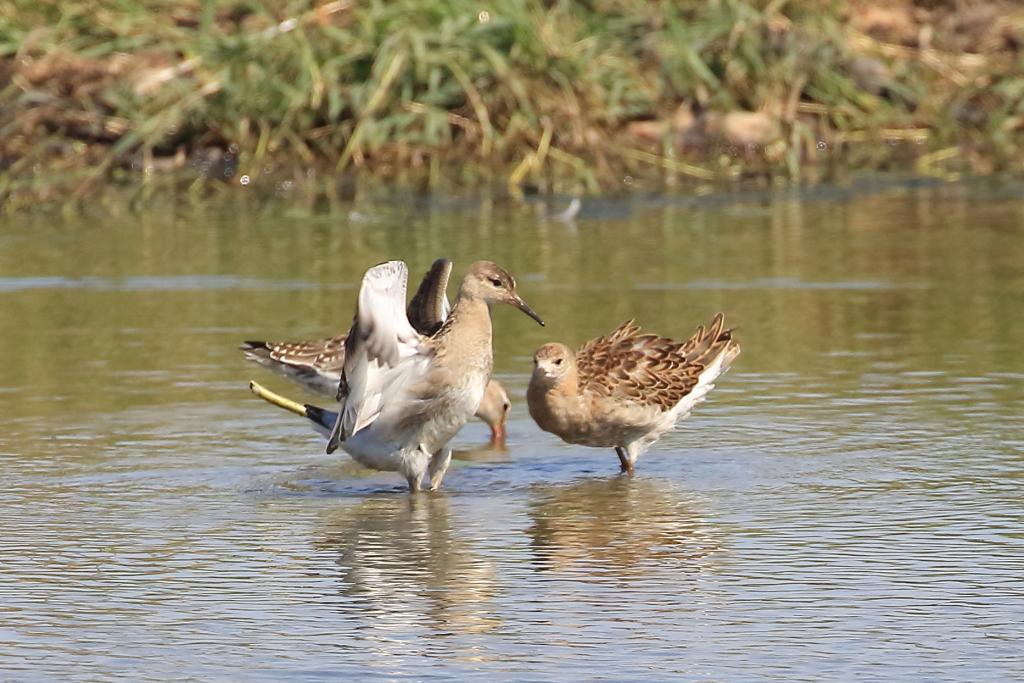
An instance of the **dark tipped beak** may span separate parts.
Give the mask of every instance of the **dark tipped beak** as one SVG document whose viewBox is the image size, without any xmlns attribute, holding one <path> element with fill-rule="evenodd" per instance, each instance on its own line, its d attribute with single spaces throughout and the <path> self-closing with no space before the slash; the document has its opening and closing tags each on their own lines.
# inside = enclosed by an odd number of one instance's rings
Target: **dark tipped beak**
<svg viewBox="0 0 1024 683">
<path fill-rule="evenodd" d="M 517 298 L 515 304 L 517 307 L 537 322 L 542 326 L 545 326 L 545 324 L 541 318 L 520 298 Z"/>
</svg>

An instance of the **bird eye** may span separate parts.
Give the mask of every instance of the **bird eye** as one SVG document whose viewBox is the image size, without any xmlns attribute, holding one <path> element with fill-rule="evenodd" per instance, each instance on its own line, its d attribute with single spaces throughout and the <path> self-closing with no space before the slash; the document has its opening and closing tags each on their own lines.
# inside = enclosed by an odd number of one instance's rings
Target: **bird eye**
<svg viewBox="0 0 1024 683">
<path fill-rule="evenodd" d="M 507 412 L 510 408 L 511 407 L 510 403 L 506 402 L 504 402 L 502 406 L 503 412 Z"/>
<path fill-rule="evenodd" d="M 491 278 L 491 282 L 495 287 L 499 287 L 499 288 L 503 286 L 503 284 L 500 279 L 496 278 Z"/>
<path fill-rule="evenodd" d="M 561 365 L 563 360 L 562 358 L 557 358 L 554 360 L 554 364 L 557 365 Z"/>
</svg>

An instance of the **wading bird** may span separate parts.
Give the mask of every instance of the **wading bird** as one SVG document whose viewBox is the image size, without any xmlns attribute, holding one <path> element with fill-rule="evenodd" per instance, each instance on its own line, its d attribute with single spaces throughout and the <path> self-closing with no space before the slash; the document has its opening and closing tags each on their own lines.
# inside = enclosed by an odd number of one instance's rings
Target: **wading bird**
<svg viewBox="0 0 1024 683">
<path fill-rule="evenodd" d="M 683 343 L 651 334 L 642 335 L 630 320 L 610 334 L 587 342 L 576 355 L 564 344 L 550 343 L 541 347 L 534 356 L 534 367 L 527 393 L 529 412 L 540 427 L 570 443 L 596 447 L 613 447 L 618 455 L 623 472 L 632 473 L 637 458 L 664 433 L 689 414 L 693 407 L 703 401 L 716 379 L 740 352 L 740 348 L 724 325 L 723 315 L 717 314 L 709 330 L 700 325 L 691 339 Z"/>
<path fill-rule="evenodd" d="M 314 341 L 276 343 L 261 341 L 247 341 L 240 346 L 247 359 L 295 382 L 312 394 L 335 400 L 344 364 L 346 334 L 331 338 Z M 437 259 L 424 277 L 417 292 L 406 309 L 410 324 L 422 335 L 430 336 L 439 330 L 450 310 L 446 292 L 453 263 L 447 259 Z M 491 443 L 499 445 L 504 443 L 508 413 L 511 405 L 507 392 L 497 380 L 491 379 L 475 415 L 486 423 L 491 430 Z M 253 382 L 259 390 L 253 389 L 254 393 L 274 404 L 296 413 L 294 406 L 301 406 Z M 326 411 L 305 404 L 314 414 L 321 416 Z M 318 432 L 317 420 L 310 418 Z"/>
<path fill-rule="evenodd" d="M 339 414 L 327 446 L 328 454 L 342 446 L 357 462 L 373 469 L 401 472 L 412 491 L 419 491 L 424 474 L 429 474 L 431 491 L 438 489 L 451 458 L 449 442 L 476 411 L 484 395 L 493 365 L 490 307 L 500 302 L 515 306 L 543 325 L 542 321 L 518 295 L 513 277 L 494 263 L 482 260 L 471 265 L 460 285 L 453 308 L 433 337 L 417 332 L 404 310 L 408 269 L 402 261 L 393 261 L 371 268 L 362 279 L 355 319 L 345 343 L 345 360 L 338 392 Z"/>
</svg>

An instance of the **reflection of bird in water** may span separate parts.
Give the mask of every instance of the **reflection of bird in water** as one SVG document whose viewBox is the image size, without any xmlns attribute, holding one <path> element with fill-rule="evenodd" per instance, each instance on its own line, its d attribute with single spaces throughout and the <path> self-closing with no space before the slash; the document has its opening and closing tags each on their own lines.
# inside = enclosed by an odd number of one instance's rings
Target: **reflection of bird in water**
<svg viewBox="0 0 1024 683">
<path fill-rule="evenodd" d="M 453 458 L 457 460 L 485 463 L 506 463 L 510 461 L 509 449 L 503 441 L 484 444 L 465 450 L 453 450 Z"/>
<path fill-rule="evenodd" d="M 723 314 L 717 314 L 709 330 L 700 325 L 690 341 L 680 342 L 650 334 L 641 335 L 630 320 L 610 334 L 589 341 L 575 354 L 564 344 L 550 343 L 541 347 L 534 356 L 534 368 L 527 394 L 530 414 L 542 429 L 555 434 L 567 442 L 595 447 L 615 447 L 623 472 L 632 473 L 635 460 L 665 432 L 688 415 L 693 407 L 703 401 L 716 379 L 741 351 L 724 324 Z"/>
<path fill-rule="evenodd" d="M 567 223 L 572 222 L 578 214 L 581 208 L 581 199 L 578 197 L 574 197 L 567 208 L 561 212 L 549 216 L 551 220 Z"/>
<path fill-rule="evenodd" d="M 543 202 L 535 203 L 535 213 L 538 219 L 542 221 L 550 220 L 567 224 L 574 233 L 575 229 L 575 220 L 581 210 L 582 202 L 579 197 L 574 197 L 566 208 L 562 211 L 555 213 L 548 213 L 547 204 Z"/>
<path fill-rule="evenodd" d="M 589 479 L 561 485 L 538 485 L 531 492 L 530 514 L 534 524 L 527 530 L 539 566 L 548 570 L 589 569 L 604 576 L 609 570 L 629 570 L 641 567 L 667 566 L 674 571 L 697 570 L 710 564 L 709 555 L 718 549 L 718 541 L 710 528 L 694 509 L 694 504 L 664 481 L 617 477 L 610 479 Z M 627 581 L 636 580 L 634 574 L 619 574 Z"/>
<path fill-rule="evenodd" d="M 350 610 L 354 619 L 363 619 L 376 628 L 419 624 L 444 632 L 482 633 L 498 625 L 491 602 L 495 593 L 495 567 L 475 553 L 472 545 L 452 530 L 448 499 L 440 496 L 415 497 L 369 496 L 355 504 L 334 512 L 326 521 L 326 534 L 316 545 L 318 550 L 336 554 L 345 597 L 358 601 L 340 603 L 340 608 Z"/>
<path fill-rule="evenodd" d="M 295 382 L 312 394 L 336 401 L 345 358 L 347 333 L 336 337 L 314 341 L 276 343 L 260 341 L 248 341 L 240 346 L 247 359 Z M 436 260 L 425 276 L 406 310 L 409 322 L 418 333 L 428 336 L 433 335 L 440 329 L 450 310 L 446 290 L 452 268 L 452 261 L 443 258 Z M 505 438 L 507 414 L 511 404 L 504 386 L 491 378 L 475 414 L 491 428 L 493 442 L 503 442 Z M 252 387 L 261 398 L 293 412 L 294 408 L 272 398 L 269 391 L 262 392 Z M 317 419 L 299 412 L 312 420 L 314 429 L 322 432 L 317 425 Z M 317 417 L 323 417 L 324 410 Z"/>
</svg>

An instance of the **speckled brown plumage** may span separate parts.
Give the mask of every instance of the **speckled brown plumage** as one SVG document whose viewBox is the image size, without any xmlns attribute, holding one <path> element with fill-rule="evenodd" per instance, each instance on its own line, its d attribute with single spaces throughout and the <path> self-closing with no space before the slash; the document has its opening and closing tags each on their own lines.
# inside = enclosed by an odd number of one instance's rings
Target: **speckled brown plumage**
<svg viewBox="0 0 1024 683">
<path fill-rule="evenodd" d="M 344 346 L 347 335 L 341 335 L 336 337 L 314 341 L 273 343 L 260 341 L 247 341 L 245 350 L 280 363 L 311 368 L 325 374 L 340 374 L 344 361 Z"/>
<path fill-rule="evenodd" d="M 709 358 L 716 358 L 732 340 L 731 330 L 724 330 L 724 317 L 718 313 L 708 331 L 700 325 L 693 336 L 684 343 L 652 334 L 640 334 L 640 326 L 635 326 L 633 320 L 627 321 L 610 334 L 587 342 L 576 355 L 581 391 L 589 391 L 595 395 L 645 405 L 656 405 L 667 412 L 696 386 Z"/>
<path fill-rule="evenodd" d="M 681 342 L 651 334 L 641 334 L 631 319 L 611 333 L 588 342 L 575 354 L 563 344 L 549 343 L 540 348 L 534 356 L 535 367 L 527 393 L 530 414 L 541 428 L 557 435 L 567 442 L 596 447 L 615 447 L 624 471 L 631 472 L 635 461 L 644 450 L 700 402 L 713 387 L 713 382 L 740 352 L 739 346 L 732 338 L 732 331 L 724 328 L 724 317 L 719 313 L 708 330 L 701 325 L 689 340 Z"/>
</svg>

